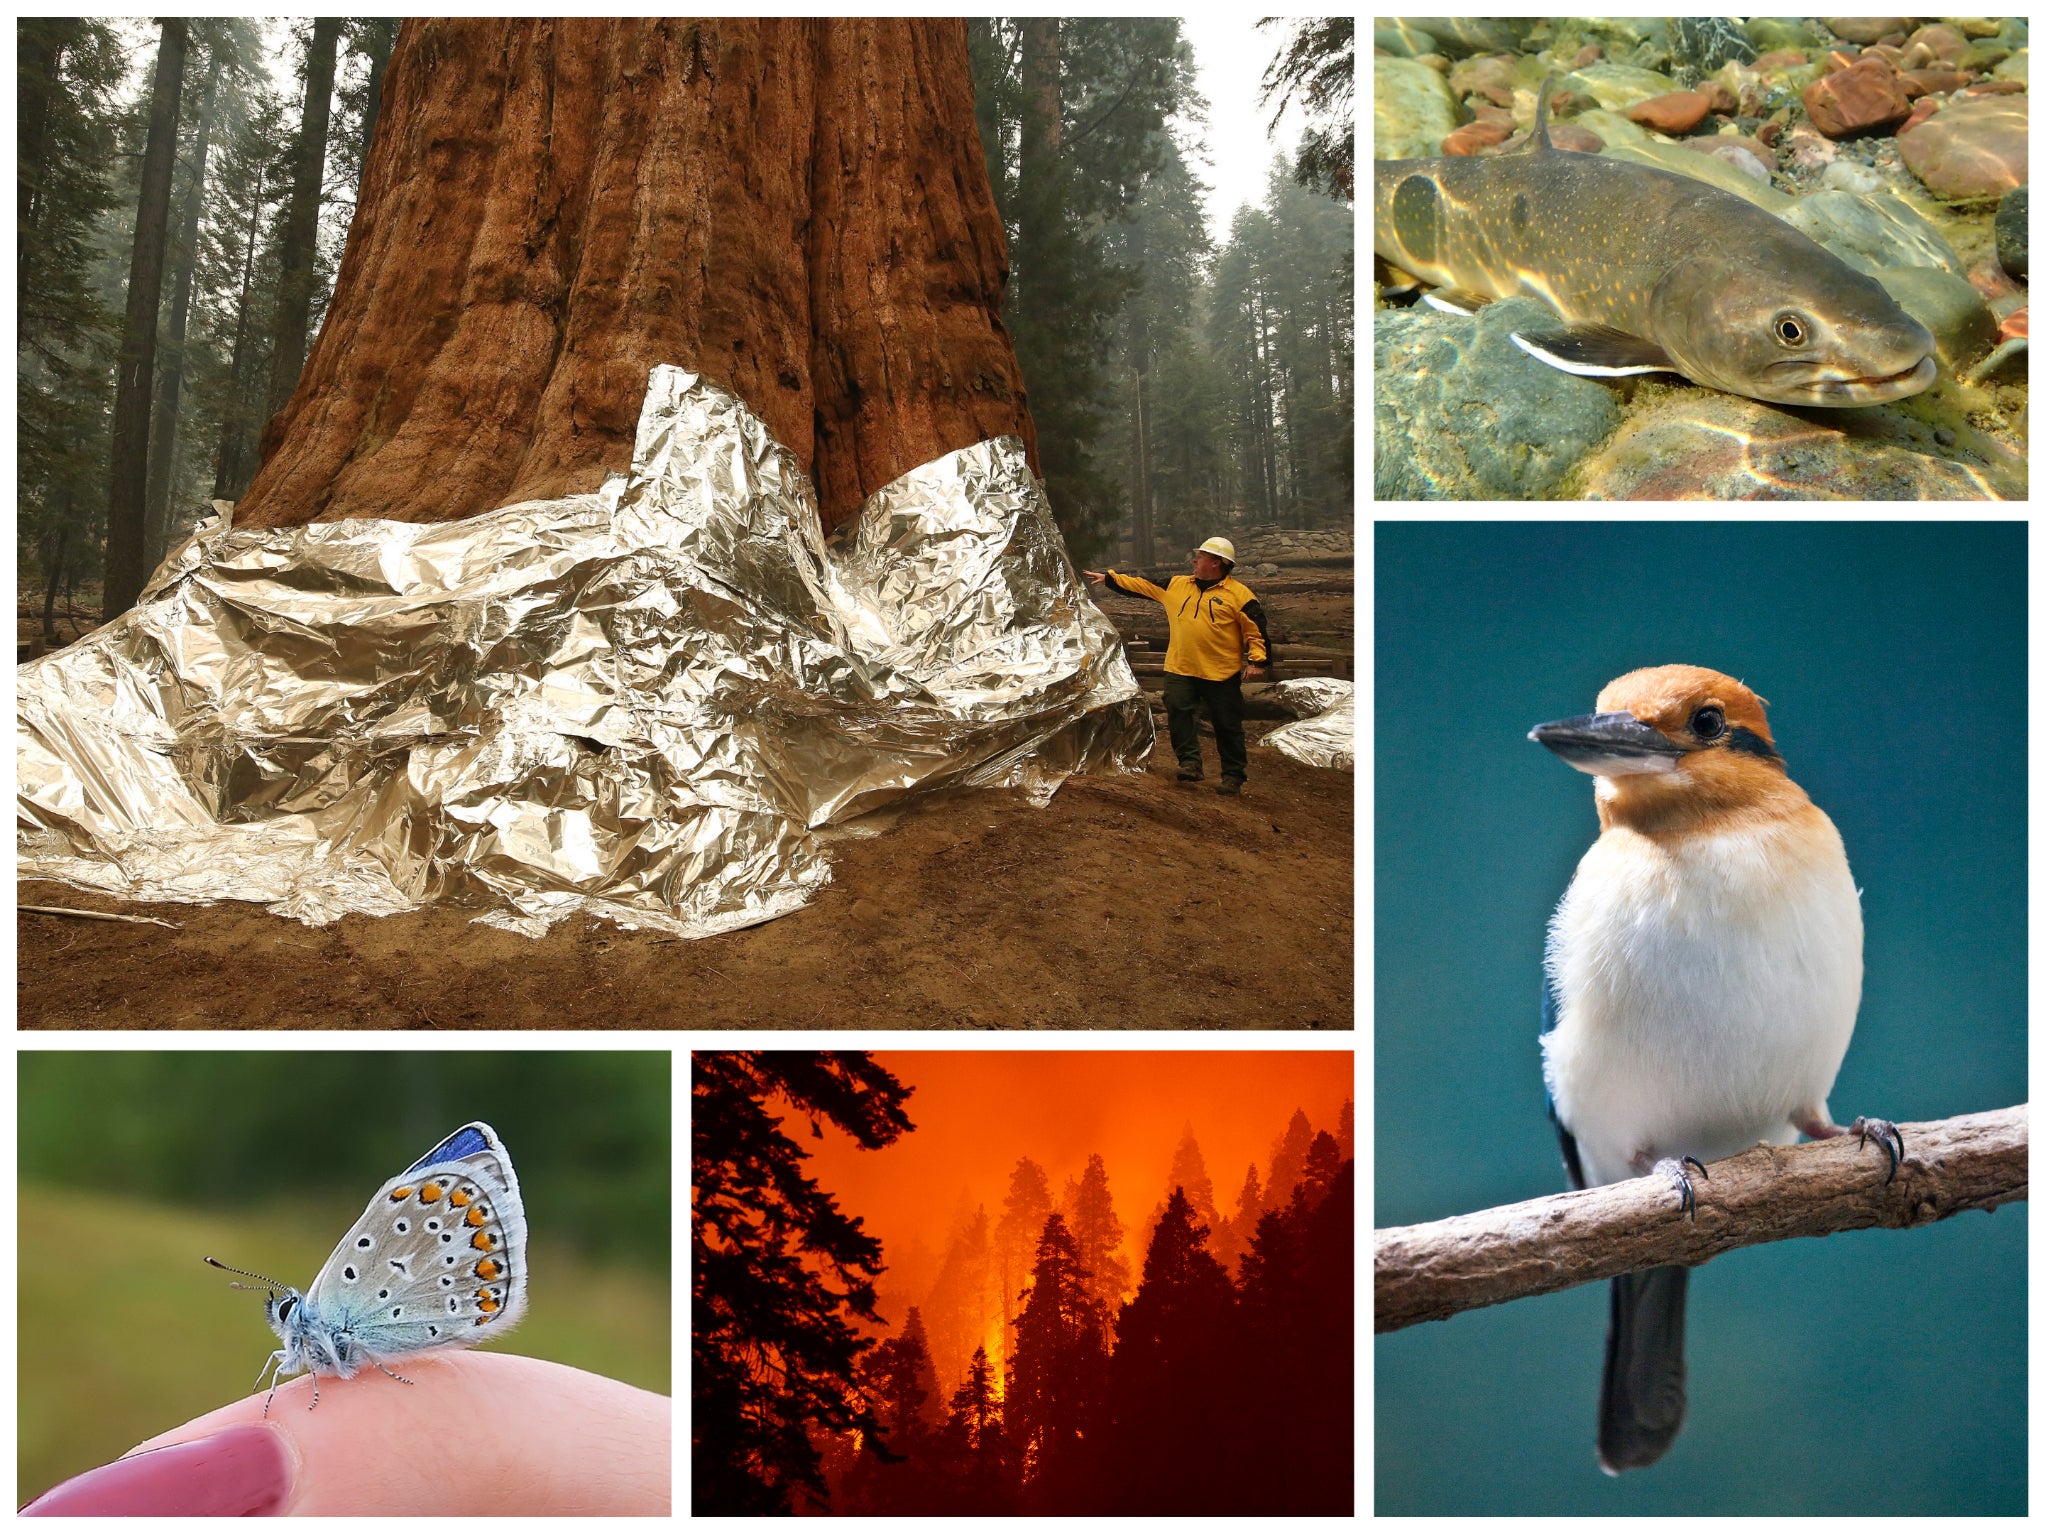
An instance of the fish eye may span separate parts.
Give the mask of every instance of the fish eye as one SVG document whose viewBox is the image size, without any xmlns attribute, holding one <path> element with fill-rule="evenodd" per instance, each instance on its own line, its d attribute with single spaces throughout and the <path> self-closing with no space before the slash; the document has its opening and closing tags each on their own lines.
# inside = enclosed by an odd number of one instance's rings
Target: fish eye
<svg viewBox="0 0 2048 1537">
<path fill-rule="evenodd" d="M 1717 707 L 1705 706 L 1694 712 L 1689 723 L 1690 732 L 1699 740 L 1709 742 L 1719 739 L 1727 730 L 1723 711 Z"/>
<path fill-rule="evenodd" d="M 1804 343 L 1807 338 L 1807 328 L 1801 317 L 1791 312 L 1783 312 L 1772 323 L 1773 330 L 1778 340 L 1787 345 L 1796 346 Z"/>
</svg>

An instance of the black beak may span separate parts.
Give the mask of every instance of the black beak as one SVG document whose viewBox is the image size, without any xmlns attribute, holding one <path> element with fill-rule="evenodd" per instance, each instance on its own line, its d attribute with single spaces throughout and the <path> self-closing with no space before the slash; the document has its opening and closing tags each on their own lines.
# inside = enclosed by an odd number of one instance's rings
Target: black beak
<svg viewBox="0 0 2048 1537">
<path fill-rule="evenodd" d="M 1611 712 L 1572 718 L 1536 726 L 1529 734 L 1529 738 L 1548 748 L 1572 766 L 1592 775 L 1609 776 L 1672 771 L 1684 750 L 1660 732 L 1626 712 Z"/>
</svg>

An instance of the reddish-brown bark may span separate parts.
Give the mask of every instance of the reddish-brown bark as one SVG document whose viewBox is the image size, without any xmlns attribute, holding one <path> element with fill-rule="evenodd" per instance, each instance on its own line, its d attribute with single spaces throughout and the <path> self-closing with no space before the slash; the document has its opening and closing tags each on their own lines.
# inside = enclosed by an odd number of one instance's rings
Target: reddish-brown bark
<svg viewBox="0 0 2048 1537">
<path fill-rule="evenodd" d="M 1010 432 L 1036 447 L 1015 354 L 998 318 L 1008 259 L 974 120 L 964 24 L 935 19 L 462 19 L 406 20 L 391 56 L 382 114 L 335 293 L 297 392 L 266 430 L 265 461 L 235 517 L 237 526 L 279 526 L 355 516 L 447 521 L 520 500 L 594 489 L 608 472 L 626 468 L 649 367 L 677 363 L 733 389 L 812 473 L 828 527 L 896 477 L 946 452 Z"/>
</svg>

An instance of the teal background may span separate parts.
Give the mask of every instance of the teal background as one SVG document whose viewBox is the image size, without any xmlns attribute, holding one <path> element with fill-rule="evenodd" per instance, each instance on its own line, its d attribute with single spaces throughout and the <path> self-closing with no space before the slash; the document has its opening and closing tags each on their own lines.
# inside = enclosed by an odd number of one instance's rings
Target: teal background
<svg viewBox="0 0 2048 1537">
<path fill-rule="evenodd" d="M 1929 1119 L 2023 1103 L 2026 1093 L 2026 529 L 2021 523 L 1381 523 L 1376 526 L 1375 1225 L 1398 1226 L 1565 1189 L 1555 1134 L 1546 1116 L 1537 1043 L 1544 923 L 1597 829 L 1590 780 L 1524 737 L 1535 723 L 1589 712 L 1602 684 L 1639 666 L 1681 661 L 1732 673 L 1761 693 L 1790 772 L 1840 828 L 1863 900 L 1866 973 L 1857 1030 L 1829 1103 L 1835 1118 Z M 1377 1514 L 2024 1514 L 2026 1509 L 2026 1206 L 1895 1232 L 1867 1231 L 1755 1247 L 1719 1258 L 1692 1276 L 1687 1324 L 1691 1403 L 1685 1430 L 1659 1465 L 1615 1479 L 1598 1472 L 1592 1443 L 1608 1300 L 1605 1284 L 1458 1315 L 1375 1339 L 1375 1507 Z"/>
</svg>

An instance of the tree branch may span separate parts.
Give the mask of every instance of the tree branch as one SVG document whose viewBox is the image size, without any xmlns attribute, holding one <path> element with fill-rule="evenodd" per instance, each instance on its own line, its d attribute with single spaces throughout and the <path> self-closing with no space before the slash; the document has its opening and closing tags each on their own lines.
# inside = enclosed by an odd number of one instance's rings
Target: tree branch
<svg viewBox="0 0 2048 1537">
<path fill-rule="evenodd" d="M 1710 1166 L 1705 1180 L 1694 1174 L 1697 1217 L 1683 1220 L 1671 1181 L 1651 1176 L 1375 1233 L 1375 1332 L 1387 1332 L 1472 1309 L 1557 1291 L 1657 1265 L 1697 1265 L 1738 1247 L 1859 1228 L 1920 1226 L 1969 1210 L 1987 1210 L 2027 1198 L 2027 1106 L 1900 1126 L 1906 1155 L 1888 1186 L 1884 1151 L 1849 1136 L 1788 1146 L 1762 1144 Z"/>
</svg>

